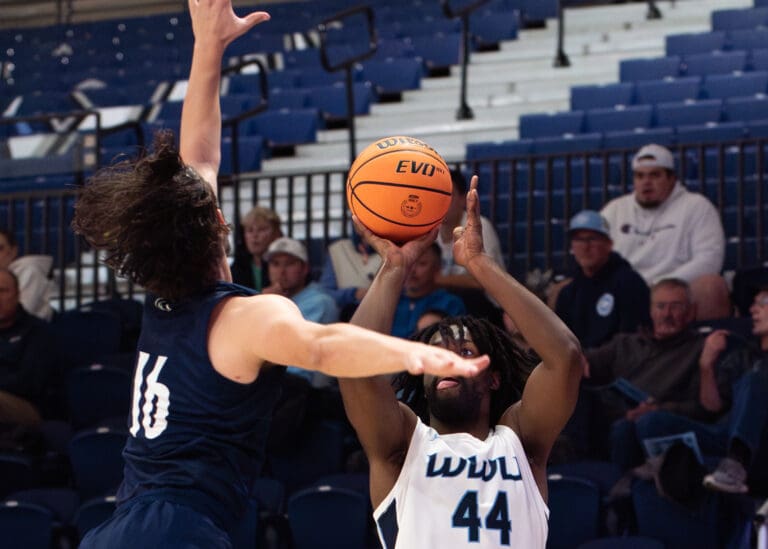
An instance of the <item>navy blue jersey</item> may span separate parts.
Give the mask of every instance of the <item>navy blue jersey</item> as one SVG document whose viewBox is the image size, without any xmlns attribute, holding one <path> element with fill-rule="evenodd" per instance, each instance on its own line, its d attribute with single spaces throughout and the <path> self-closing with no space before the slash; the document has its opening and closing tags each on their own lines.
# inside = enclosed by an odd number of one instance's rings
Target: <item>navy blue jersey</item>
<svg viewBox="0 0 768 549">
<path fill-rule="evenodd" d="M 223 377 L 213 367 L 207 349 L 207 337 L 210 315 L 215 306 L 225 298 L 253 294 L 250 289 L 220 281 L 212 292 L 176 303 L 148 296 L 145 305 L 135 373 L 128 441 L 123 453 L 125 460 L 124 481 L 118 493 L 119 503 L 138 495 L 153 496 L 185 504 L 209 516 L 227 531 L 243 512 L 252 480 L 260 474 L 272 411 L 280 392 L 280 381 L 284 368 L 264 368 L 254 383 L 242 384 Z"/>
</svg>

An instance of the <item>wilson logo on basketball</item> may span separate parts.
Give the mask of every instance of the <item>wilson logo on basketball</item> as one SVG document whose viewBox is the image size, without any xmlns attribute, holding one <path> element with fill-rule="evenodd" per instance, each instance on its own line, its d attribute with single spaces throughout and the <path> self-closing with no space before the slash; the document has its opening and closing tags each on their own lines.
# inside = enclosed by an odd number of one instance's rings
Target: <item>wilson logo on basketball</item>
<svg viewBox="0 0 768 549">
<path fill-rule="evenodd" d="M 421 211 L 423 206 L 421 201 L 418 195 L 409 195 L 408 198 L 401 203 L 401 212 L 404 216 L 408 218 L 412 218 L 418 216 Z"/>
<path fill-rule="evenodd" d="M 412 173 L 416 174 L 419 173 L 429 177 L 433 176 L 436 170 L 436 166 L 427 162 L 423 162 L 400 160 L 397 165 L 396 170 L 397 173 Z"/>
<path fill-rule="evenodd" d="M 424 142 L 414 138 L 403 136 L 396 136 L 384 139 L 375 143 L 375 146 L 382 150 L 399 145 L 417 145 L 431 150 L 432 148 Z"/>
</svg>

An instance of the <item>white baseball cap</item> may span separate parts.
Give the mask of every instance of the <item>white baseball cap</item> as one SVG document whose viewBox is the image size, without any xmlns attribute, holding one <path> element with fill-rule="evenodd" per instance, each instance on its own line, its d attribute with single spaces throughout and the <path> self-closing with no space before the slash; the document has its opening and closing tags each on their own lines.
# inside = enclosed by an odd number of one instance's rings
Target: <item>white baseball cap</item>
<svg viewBox="0 0 768 549">
<path fill-rule="evenodd" d="M 670 170 L 674 170 L 674 159 L 672 153 L 666 148 L 660 145 L 654 144 L 649 144 L 641 148 L 633 158 L 632 163 L 632 169 L 643 168 L 649 168 L 658 167 Z"/>
<path fill-rule="evenodd" d="M 305 246 L 297 240 L 287 237 L 280 237 L 271 243 L 264 255 L 264 260 L 269 261 L 274 256 L 278 254 L 287 254 L 295 257 L 308 264 L 308 255 Z"/>
</svg>

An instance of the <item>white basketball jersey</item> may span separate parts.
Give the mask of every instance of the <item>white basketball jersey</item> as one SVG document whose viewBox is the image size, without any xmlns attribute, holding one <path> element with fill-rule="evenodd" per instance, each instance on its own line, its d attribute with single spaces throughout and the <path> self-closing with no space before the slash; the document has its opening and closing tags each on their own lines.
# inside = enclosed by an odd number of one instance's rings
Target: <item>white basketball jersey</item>
<svg viewBox="0 0 768 549">
<path fill-rule="evenodd" d="M 485 440 L 480 440 L 467 433 L 441 435 L 418 420 L 400 475 L 391 491 L 373 513 L 384 549 L 420 549 L 432 547 L 455 548 L 467 547 L 472 549 L 498 547 L 533 549 L 545 547 L 548 531 L 548 509 L 539 491 L 520 441 L 511 428 L 498 425 Z"/>
</svg>

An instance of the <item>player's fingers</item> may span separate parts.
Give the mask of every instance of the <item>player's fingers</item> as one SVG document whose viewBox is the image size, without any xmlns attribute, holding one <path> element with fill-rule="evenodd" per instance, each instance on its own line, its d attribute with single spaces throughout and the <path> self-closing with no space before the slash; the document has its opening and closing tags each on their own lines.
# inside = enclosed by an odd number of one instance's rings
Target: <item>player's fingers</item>
<svg viewBox="0 0 768 549">
<path fill-rule="evenodd" d="M 243 17 L 245 24 L 247 30 L 262 22 L 269 21 L 270 17 L 269 13 L 262 11 L 258 11 L 250 13 Z"/>
</svg>

